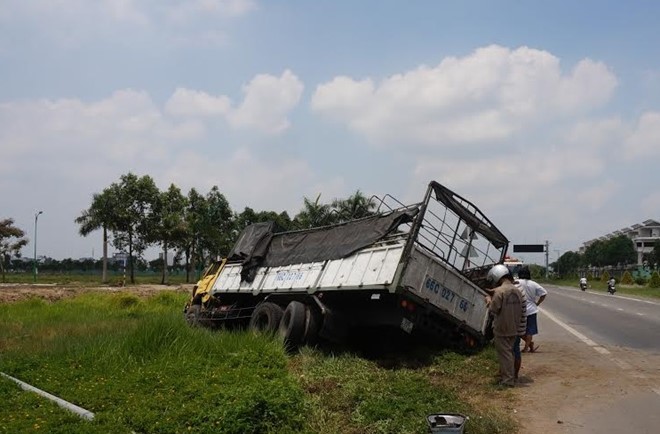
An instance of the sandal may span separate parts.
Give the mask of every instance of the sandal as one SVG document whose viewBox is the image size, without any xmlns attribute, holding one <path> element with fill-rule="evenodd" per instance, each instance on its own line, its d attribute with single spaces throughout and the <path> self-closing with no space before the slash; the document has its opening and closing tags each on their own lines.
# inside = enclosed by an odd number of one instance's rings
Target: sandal
<svg viewBox="0 0 660 434">
<path fill-rule="evenodd" d="M 530 352 L 533 353 L 537 351 L 539 347 L 539 345 L 532 345 L 530 349 Z"/>
</svg>

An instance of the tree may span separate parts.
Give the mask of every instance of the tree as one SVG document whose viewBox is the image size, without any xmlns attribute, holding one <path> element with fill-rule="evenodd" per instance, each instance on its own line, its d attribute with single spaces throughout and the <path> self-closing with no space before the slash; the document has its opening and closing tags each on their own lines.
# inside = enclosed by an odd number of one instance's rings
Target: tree
<svg viewBox="0 0 660 434">
<path fill-rule="evenodd" d="M 372 215 L 375 207 L 375 203 L 372 198 L 368 198 L 361 193 L 358 189 L 354 194 L 345 199 L 335 199 L 332 203 L 332 208 L 338 215 L 340 221 L 346 221 L 366 217 Z"/>
<path fill-rule="evenodd" d="M 604 265 L 611 265 L 615 266 L 621 264 L 637 263 L 637 255 L 633 241 L 625 235 L 619 235 L 619 236 L 609 239 L 605 242 L 603 256 L 604 254 L 603 261 Z"/>
<path fill-rule="evenodd" d="M 660 263 L 660 241 L 655 241 L 654 244 L 653 248 L 651 252 L 648 257 L 649 265 L 652 267 L 654 267 Z"/>
<path fill-rule="evenodd" d="M 200 250 L 202 257 L 206 255 L 211 258 L 215 258 L 223 256 L 227 256 L 232 246 L 233 239 L 232 235 L 233 221 L 233 213 L 226 198 L 219 190 L 217 186 L 213 186 L 205 198 L 203 211 L 201 215 Z"/>
<path fill-rule="evenodd" d="M 113 231 L 113 245 L 120 250 L 128 247 L 128 262 L 130 274 L 130 282 L 135 284 L 134 261 L 134 256 L 140 257 L 153 238 L 157 225 L 157 215 L 153 212 L 159 195 L 159 191 L 151 177 L 146 175 L 139 178 L 131 173 L 121 176 L 119 184 L 113 184 L 112 188 L 117 191 L 118 208 L 114 214 Z"/>
<path fill-rule="evenodd" d="M 586 248 L 584 255 L 584 265 L 601 266 L 610 265 L 615 266 L 621 264 L 635 263 L 637 259 L 634 245 L 631 239 L 624 235 L 621 235 L 604 241 L 598 240 Z"/>
<path fill-rule="evenodd" d="M 568 251 L 561 255 L 558 259 L 555 269 L 563 275 L 568 275 L 576 272 L 579 267 L 581 262 L 581 258 L 580 254 L 572 251 Z"/>
<path fill-rule="evenodd" d="M 596 240 L 595 242 L 590 245 L 585 249 L 584 256 L 584 265 L 588 265 L 600 267 L 600 266 L 604 265 L 603 260 L 604 254 L 603 254 L 605 246 L 604 247 L 604 242 L 600 240 Z"/>
<path fill-rule="evenodd" d="M 14 226 L 14 220 L 10 218 L 7 219 L 0 220 L 0 266 L 2 273 L 2 279 L 5 283 L 5 264 L 9 264 L 12 255 L 20 257 L 20 250 L 29 242 L 25 237 L 25 232 L 21 229 Z"/>
<path fill-rule="evenodd" d="M 623 284 L 630 285 L 634 283 L 632 275 L 627 269 L 623 274 L 621 279 L 621 283 Z"/>
<path fill-rule="evenodd" d="M 660 288 L 660 275 L 657 270 L 652 273 L 652 274 L 648 284 L 650 288 Z"/>
<path fill-rule="evenodd" d="M 232 240 L 232 243 L 236 241 L 236 238 L 244 228 L 252 224 L 271 221 L 275 222 L 276 232 L 293 230 L 293 224 L 291 219 L 286 211 L 281 212 L 279 214 L 273 211 L 263 211 L 255 212 L 251 207 L 245 207 L 242 212 L 234 216 L 234 233 L 235 235 Z"/>
<path fill-rule="evenodd" d="M 336 214 L 331 213 L 331 206 L 329 205 L 320 203 L 320 193 L 314 202 L 304 196 L 304 207 L 294 218 L 294 222 L 295 226 L 301 229 L 306 229 L 328 225 L 334 223 L 338 220 Z"/>
<path fill-rule="evenodd" d="M 162 271 L 161 284 L 168 284 L 167 266 L 168 258 L 168 250 L 171 246 L 177 244 L 184 239 L 186 230 L 185 223 L 184 214 L 187 203 L 187 198 L 182 194 L 180 189 L 172 183 L 167 191 L 159 194 L 154 209 L 156 220 L 151 235 L 153 241 L 161 243 L 163 250 L 163 259 L 157 264 L 162 265 Z"/>
<path fill-rule="evenodd" d="M 107 284 L 108 240 L 108 232 L 113 229 L 113 224 L 117 221 L 116 213 L 119 208 L 117 192 L 116 188 L 105 188 L 102 193 L 93 195 L 92 203 L 89 209 L 83 211 L 80 216 L 75 219 L 75 223 L 80 225 L 79 232 L 81 236 L 86 236 L 98 229 L 102 229 L 103 232 L 102 239 L 103 263 L 102 268 L 102 282 Z"/>
</svg>

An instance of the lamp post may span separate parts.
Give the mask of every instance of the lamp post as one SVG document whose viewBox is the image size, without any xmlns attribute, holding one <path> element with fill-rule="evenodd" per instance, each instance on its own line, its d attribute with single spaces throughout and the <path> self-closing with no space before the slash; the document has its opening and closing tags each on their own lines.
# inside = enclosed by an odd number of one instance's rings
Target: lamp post
<svg viewBox="0 0 660 434">
<path fill-rule="evenodd" d="M 40 211 L 35 214 L 34 242 L 34 251 L 33 272 L 33 277 L 35 284 L 37 280 L 37 230 L 38 216 L 44 212 Z"/>
</svg>

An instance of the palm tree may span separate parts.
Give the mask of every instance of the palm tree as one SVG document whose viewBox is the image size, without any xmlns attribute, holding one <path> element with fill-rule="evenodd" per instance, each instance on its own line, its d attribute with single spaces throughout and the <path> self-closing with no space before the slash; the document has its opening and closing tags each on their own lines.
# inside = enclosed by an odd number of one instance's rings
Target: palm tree
<svg viewBox="0 0 660 434">
<path fill-rule="evenodd" d="M 341 221 L 345 221 L 355 219 L 366 217 L 372 215 L 375 207 L 375 204 L 372 198 L 368 198 L 358 189 L 354 194 L 345 199 L 335 199 L 332 204 L 332 208 L 338 213 Z"/>
<path fill-rule="evenodd" d="M 329 205 L 320 203 L 320 193 L 314 202 L 304 196 L 304 208 L 295 216 L 294 221 L 299 229 L 306 229 L 328 225 L 334 223 L 336 220 L 336 215 L 331 212 L 331 206 Z"/>
<path fill-rule="evenodd" d="M 114 229 L 114 223 L 116 220 L 115 213 L 117 197 L 115 189 L 112 187 L 104 189 L 102 193 L 93 195 L 92 203 L 89 209 L 83 211 L 80 216 L 75 219 L 75 222 L 80 225 L 79 232 L 81 236 L 86 236 L 98 229 L 103 229 L 103 241 L 102 282 L 107 284 L 107 259 L 108 231 Z"/>
</svg>

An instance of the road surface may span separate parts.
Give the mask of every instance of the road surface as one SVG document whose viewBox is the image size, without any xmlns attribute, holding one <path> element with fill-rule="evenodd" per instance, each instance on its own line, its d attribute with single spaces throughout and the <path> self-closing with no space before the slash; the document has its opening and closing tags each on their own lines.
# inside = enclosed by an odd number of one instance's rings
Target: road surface
<svg viewBox="0 0 660 434">
<path fill-rule="evenodd" d="M 589 291 L 583 292 L 578 289 L 547 285 L 548 295 L 539 314 L 540 335 L 534 339 L 541 349 L 536 353 L 523 355 L 522 385 L 519 389 L 521 401 L 515 412 L 522 423 L 522 433 L 660 433 L 660 301 Z"/>
</svg>

